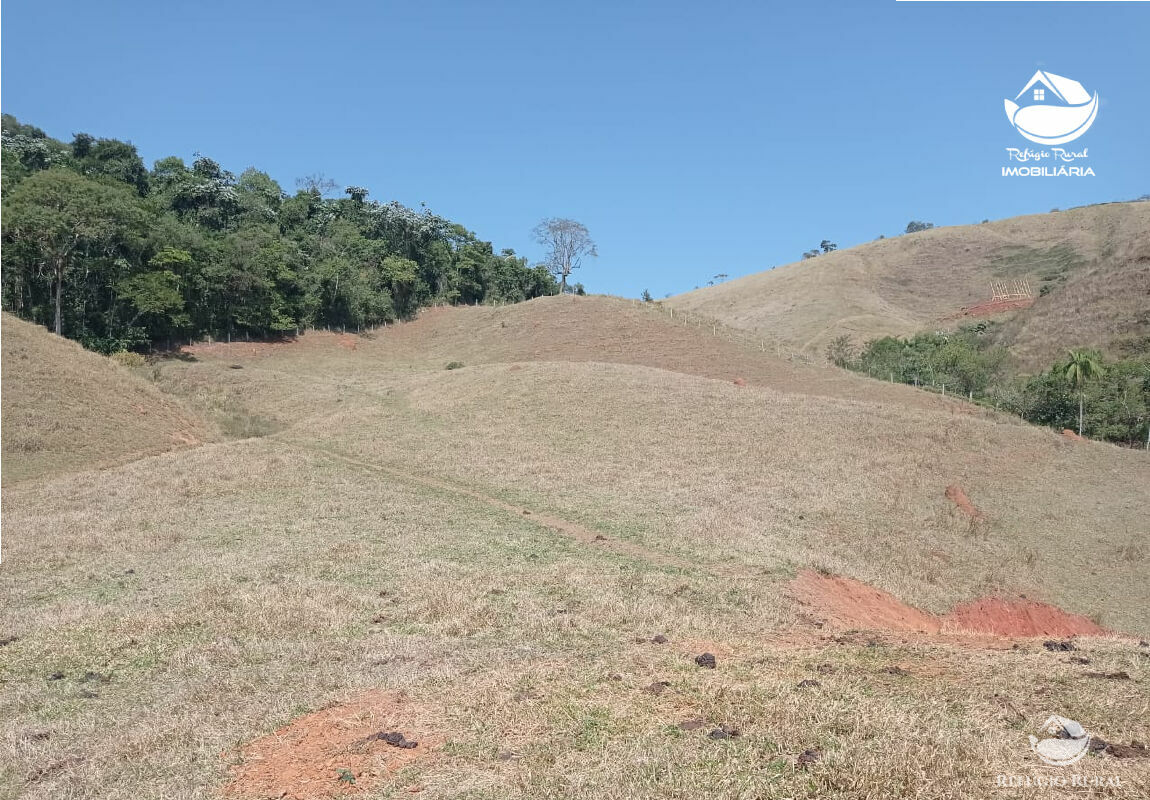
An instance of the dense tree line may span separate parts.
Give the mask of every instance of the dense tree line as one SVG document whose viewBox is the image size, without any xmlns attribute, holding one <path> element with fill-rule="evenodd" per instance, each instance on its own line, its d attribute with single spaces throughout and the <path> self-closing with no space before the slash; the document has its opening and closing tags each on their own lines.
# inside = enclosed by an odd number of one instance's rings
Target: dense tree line
<svg viewBox="0 0 1150 800">
<path fill-rule="evenodd" d="M 423 209 L 369 200 L 367 188 L 349 185 L 340 199 L 324 197 L 335 186 L 319 177 L 304 179 L 302 188 L 290 195 L 266 173 L 251 168 L 236 176 L 208 157 L 198 155 L 190 165 L 176 156 L 158 160 L 149 171 L 131 143 L 78 133 L 69 144 L 51 138 L 39 129 L 4 114 L 2 127 L 3 233 L 3 307 L 102 352 L 138 349 L 188 338 L 281 335 L 308 326 L 354 329 L 412 316 L 420 307 L 436 303 L 513 302 L 558 292 L 557 282 L 544 266 L 533 267 L 509 249 L 499 253 L 462 226 Z"/>
<path fill-rule="evenodd" d="M 996 343 L 995 325 L 982 321 L 953 332 L 920 334 L 907 338 L 882 337 L 857 350 L 845 335 L 828 346 L 827 357 L 836 364 L 876 377 L 969 397 L 981 404 L 1018 415 L 1027 421 L 1061 430 L 1078 430 L 1090 437 L 1133 446 L 1146 445 L 1150 423 L 1150 351 L 1142 350 L 1123 358 L 1107 359 L 1095 351 L 1074 350 L 1039 374 L 1019 374 L 1012 369 L 1008 350 Z"/>
</svg>

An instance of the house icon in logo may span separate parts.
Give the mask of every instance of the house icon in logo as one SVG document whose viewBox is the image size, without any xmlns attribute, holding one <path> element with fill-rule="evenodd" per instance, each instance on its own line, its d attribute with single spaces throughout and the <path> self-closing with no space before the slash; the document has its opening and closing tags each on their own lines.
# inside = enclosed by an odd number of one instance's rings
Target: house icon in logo
<svg viewBox="0 0 1150 800">
<path fill-rule="evenodd" d="M 1077 81 L 1039 69 L 1013 100 L 1004 100 L 1006 116 L 1021 135 L 1033 142 L 1044 145 L 1055 145 L 1073 141 L 1085 133 L 1092 125 L 1097 115 L 1099 99 L 1097 92 L 1092 95 Z"/>
</svg>

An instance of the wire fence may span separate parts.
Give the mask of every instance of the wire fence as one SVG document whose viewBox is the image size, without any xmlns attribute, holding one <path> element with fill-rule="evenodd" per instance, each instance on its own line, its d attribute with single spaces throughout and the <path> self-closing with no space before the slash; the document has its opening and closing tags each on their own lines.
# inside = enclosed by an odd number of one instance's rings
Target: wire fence
<svg viewBox="0 0 1150 800">
<path fill-rule="evenodd" d="M 670 322 L 705 332 L 709 330 L 712 336 L 741 346 L 745 348 L 771 354 L 777 358 L 807 365 L 828 367 L 829 363 L 792 349 L 788 344 L 784 344 L 780 339 L 757 332 L 731 327 L 707 316 L 675 307 L 663 301 L 647 301 L 631 300 L 634 306 L 650 312 L 665 316 Z"/>
</svg>

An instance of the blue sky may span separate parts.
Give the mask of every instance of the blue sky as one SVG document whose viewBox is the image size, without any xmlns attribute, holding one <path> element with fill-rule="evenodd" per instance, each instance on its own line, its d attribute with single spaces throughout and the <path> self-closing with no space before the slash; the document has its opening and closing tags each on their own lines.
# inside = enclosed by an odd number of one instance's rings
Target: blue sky
<svg viewBox="0 0 1150 800">
<path fill-rule="evenodd" d="M 740 276 L 792 261 L 826 237 L 844 247 L 900 232 L 911 218 L 948 226 L 1150 193 L 1150 64 L 1150 7 L 1143 3 L 647 2 L 620 3 L 330 2 L 53 2 L 10 0 L 3 5 L 3 110 L 66 140 L 76 131 L 132 140 L 148 163 L 168 155 L 208 154 L 237 173 L 251 165 L 267 171 L 291 192 L 297 177 L 321 171 L 341 184 L 367 185 L 375 199 L 427 205 L 502 246 L 538 258 L 529 230 L 543 216 L 569 216 L 588 225 L 601 254 L 577 275 L 592 290 L 635 296 L 647 287 L 657 296 L 690 289 L 720 272 Z M 1010 127 L 1003 109 L 1038 67 L 1078 80 L 1102 99 L 1093 129 L 1069 147 L 1087 147 L 1095 178 L 1002 178 L 1006 146 L 1031 146 Z"/>
</svg>

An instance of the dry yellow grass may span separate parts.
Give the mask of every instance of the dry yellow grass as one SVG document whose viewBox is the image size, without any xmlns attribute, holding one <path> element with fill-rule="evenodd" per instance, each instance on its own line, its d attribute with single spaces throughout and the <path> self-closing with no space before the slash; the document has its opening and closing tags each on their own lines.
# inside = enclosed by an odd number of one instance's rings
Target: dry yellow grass
<svg viewBox="0 0 1150 800">
<path fill-rule="evenodd" d="M 992 588 L 1053 601 L 1132 633 L 1150 634 L 1143 522 L 1150 511 L 1150 462 L 1141 454 L 903 399 L 903 390 L 832 371 L 764 361 L 748 386 L 734 386 L 728 370 L 755 369 L 751 356 L 705 336 L 660 349 L 658 338 L 682 335 L 641 310 L 623 341 L 577 344 L 553 334 L 601 330 L 619 311 L 581 297 L 495 310 L 447 310 L 341 348 L 335 337 L 309 336 L 291 346 L 240 345 L 201 351 L 196 362 L 166 362 L 156 384 L 212 418 L 256 419 L 259 436 L 151 456 L 112 469 L 46 476 L 5 488 L 0 626 L 0 668 L 0 797 L 209 798 L 221 790 L 238 747 L 302 714 L 372 689 L 403 691 L 442 746 L 356 796 L 448 798 L 918 798 L 1083 796 L 1075 790 L 995 789 L 997 775 L 1099 776 L 1123 782 L 1094 796 L 1137 797 L 1150 791 L 1148 762 L 1095 755 L 1064 771 L 1037 763 L 1025 738 L 1052 712 L 1071 716 L 1111 741 L 1146 740 L 1150 649 L 1121 638 L 1079 642 L 1087 667 L 1029 641 L 1018 650 L 973 648 L 948 640 L 865 633 L 836 636 L 790 599 L 785 584 L 798 567 L 813 565 L 855 575 L 936 611 Z M 956 480 L 987 513 L 988 523 L 974 526 L 952 510 L 942 490 Z M 717 670 L 699 669 L 691 659 L 706 649 L 718 656 Z M 335 773 L 318 776 L 315 797 L 340 787 Z M 1133 680 L 1090 679 L 1091 671 L 1127 671 Z M 727 742 L 707 738 L 721 724 L 741 731 Z M 823 755 L 805 770 L 795 760 L 814 747 Z M 705 727 L 683 731 L 678 723 L 697 716 Z"/>
<path fill-rule="evenodd" d="M 680 295 L 667 301 L 676 307 L 705 314 L 733 326 L 779 338 L 794 347 L 821 357 L 830 340 L 845 333 L 859 343 L 882 335 L 903 335 L 954 325 L 960 309 L 991 300 L 991 280 L 1026 278 L 1037 295 L 1045 277 L 1052 290 L 1028 309 L 1011 314 L 1009 342 L 1024 365 L 1040 365 L 1071 347 L 1092 346 L 1112 350 L 1129 337 L 1150 334 L 1145 312 L 1150 280 L 1150 202 L 1110 204 L 967 226 L 947 227 L 873 242 Z"/>
<path fill-rule="evenodd" d="M 245 389 L 254 380 L 250 372 L 221 377 L 215 366 L 238 364 L 261 370 L 258 382 L 280 383 L 285 373 L 298 376 L 305 382 L 294 388 L 310 408 L 312 392 L 352 385 L 366 371 L 395 377 L 415 371 L 439 371 L 453 361 L 467 365 L 516 362 L 613 363 L 655 367 L 683 374 L 769 387 L 787 393 L 851 399 L 982 415 L 978 407 L 904 386 L 878 382 L 842 369 L 779 357 L 774 346 L 760 350 L 757 342 L 731 342 L 722 335 L 728 331 L 693 318 L 689 322 L 631 301 L 603 296 L 541 298 L 512 306 L 438 308 L 425 310 L 416 321 L 383 327 L 360 338 L 313 331 L 292 344 L 218 344 L 191 348 L 198 362 L 180 373 L 180 379 L 196 383 L 196 374 L 207 370 L 208 379 L 197 388 L 187 385 L 178 391 L 213 395 L 213 405 L 239 402 L 239 394 L 270 395 Z M 280 413 L 296 414 L 296 403 L 278 403 Z M 319 379 L 315 387 L 305 388 L 313 371 Z M 314 398 L 322 409 L 324 400 Z"/>
<path fill-rule="evenodd" d="M 151 454 L 198 444 L 213 437 L 212 429 L 172 397 L 159 391 L 141 376 L 107 358 L 85 350 L 77 343 L 52 335 L 44 329 L 4 313 L 2 325 L 3 401 L 3 480 L 7 483 L 66 471 L 112 465 Z"/>
</svg>

